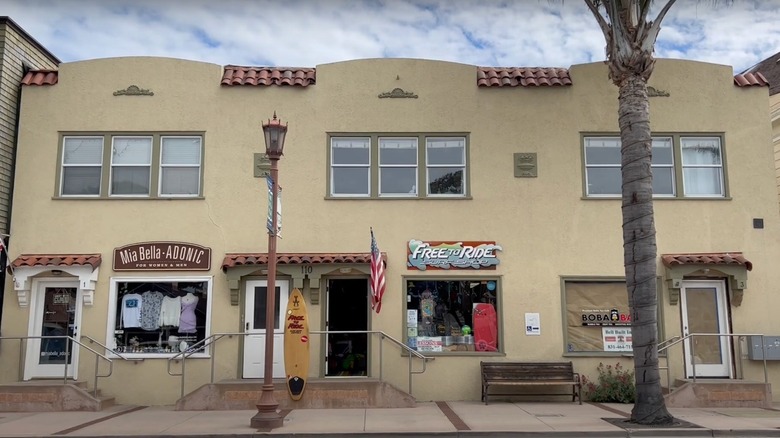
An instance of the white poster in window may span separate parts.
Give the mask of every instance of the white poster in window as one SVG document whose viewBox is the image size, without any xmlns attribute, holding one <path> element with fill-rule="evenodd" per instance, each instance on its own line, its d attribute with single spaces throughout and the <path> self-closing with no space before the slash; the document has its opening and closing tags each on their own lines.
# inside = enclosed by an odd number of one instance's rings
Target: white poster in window
<svg viewBox="0 0 780 438">
<path fill-rule="evenodd" d="M 417 310 L 415 309 L 408 309 L 407 312 L 407 327 L 417 327 Z"/>
<path fill-rule="evenodd" d="M 443 347 L 443 341 L 442 337 L 417 337 L 417 351 L 422 352 L 441 352 Z"/>
<path fill-rule="evenodd" d="M 603 350 L 607 352 L 632 352 L 632 335 L 630 327 L 622 327 L 618 328 L 612 327 L 602 327 Z"/>
<path fill-rule="evenodd" d="M 525 313 L 525 317 L 526 335 L 536 335 L 536 336 L 540 335 L 540 313 Z"/>
</svg>

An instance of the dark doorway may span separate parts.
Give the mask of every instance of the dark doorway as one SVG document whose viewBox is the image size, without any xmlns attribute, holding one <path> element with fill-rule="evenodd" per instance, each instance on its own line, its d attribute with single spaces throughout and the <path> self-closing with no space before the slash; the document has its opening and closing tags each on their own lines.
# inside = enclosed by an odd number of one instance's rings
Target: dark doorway
<svg viewBox="0 0 780 438">
<path fill-rule="evenodd" d="M 368 331 L 368 279 L 330 279 L 328 283 L 327 312 L 326 328 L 328 332 L 351 331 Z M 328 333 L 327 340 L 326 376 L 368 376 L 367 355 L 367 333 Z"/>
</svg>

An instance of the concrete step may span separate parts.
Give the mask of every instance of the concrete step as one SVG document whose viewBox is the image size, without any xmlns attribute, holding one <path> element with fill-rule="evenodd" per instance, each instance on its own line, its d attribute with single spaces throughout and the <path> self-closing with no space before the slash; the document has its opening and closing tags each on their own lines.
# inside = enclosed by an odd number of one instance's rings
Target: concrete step
<svg viewBox="0 0 780 438">
<path fill-rule="evenodd" d="M 65 383 L 61 380 L 34 380 L 0 385 L 0 411 L 11 412 L 35 412 L 46 411 L 50 412 L 65 411 L 99 411 L 113 405 L 115 401 L 113 397 L 105 396 L 100 394 L 96 397 L 86 388 L 86 382 L 69 381 Z"/>
<path fill-rule="evenodd" d="M 368 378 L 339 378 L 335 379 L 313 379 L 307 382 L 303 397 L 296 402 L 290 398 L 285 382 L 278 380 L 274 381 L 274 396 L 281 409 L 332 408 L 380 408 L 415 407 L 416 401 L 414 397 L 385 382 Z M 238 380 L 227 380 L 211 384 L 206 384 L 177 401 L 175 410 L 238 410 L 255 409 L 262 390 L 262 379 L 240 379 Z"/>
<path fill-rule="evenodd" d="M 673 387 L 673 391 L 665 396 L 665 402 L 668 407 L 747 407 L 770 408 L 772 402 L 771 385 L 767 383 L 737 379 L 696 379 L 696 383 L 691 379 L 678 379 Z"/>
</svg>

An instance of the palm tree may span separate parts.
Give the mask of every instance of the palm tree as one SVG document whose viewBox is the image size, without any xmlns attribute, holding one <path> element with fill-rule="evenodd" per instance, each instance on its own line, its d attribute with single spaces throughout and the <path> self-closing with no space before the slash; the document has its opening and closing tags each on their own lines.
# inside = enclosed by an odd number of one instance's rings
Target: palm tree
<svg viewBox="0 0 780 438">
<path fill-rule="evenodd" d="M 621 139 L 622 205 L 624 262 L 627 290 L 632 322 L 633 347 L 636 387 L 636 399 L 631 415 L 631 421 L 640 424 L 671 424 L 675 420 L 666 408 L 661 388 L 658 358 L 656 266 L 657 250 L 653 206 L 653 193 L 651 167 L 651 133 L 649 121 L 649 104 L 646 86 L 655 62 L 653 52 L 661 21 L 676 0 L 667 0 L 654 21 L 646 21 L 652 0 L 584 0 L 597 20 L 606 40 L 606 52 L 610 78 L 619 89 L 618 119 Z"/>
</svg>

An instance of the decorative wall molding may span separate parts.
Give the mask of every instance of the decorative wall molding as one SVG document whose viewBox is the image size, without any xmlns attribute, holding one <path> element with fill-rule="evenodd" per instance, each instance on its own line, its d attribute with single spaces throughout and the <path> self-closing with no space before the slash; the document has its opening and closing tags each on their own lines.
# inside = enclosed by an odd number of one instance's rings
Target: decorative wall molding
<svg viewBox="0 0 780 438">
<path fill-rule="evenodd" d="M 116 96 L 128 95 L 129 96 L 152 96 L 155 94 L 148 89 L 142 89 L 135 85 L 130 85 L 125 89 L 121 89 L 114 92 L 113 95 Z"/>
<path fill-rule="evenodd" d="M 73 265 L 69 266 L 49 265 L 46 266 L 18 267 L 14 270 L 13 279 L 19 307 L 28 307 L 29 303 L 30 292 L 33 277 L 42 274 L 53 271 L 61 271 L 79 279 L 79 287 L 82 291 L 83 303 L 84 306 L 92 306 L 94 303 L 94 294 L 99 273 L 99 267 L 93 269 L 91 265 Z"/>
<path fill-rule="evenodd" d="M 391 92 L 387 92 L 381 93 L 377 96 L 380 98 L 418 98 L 418 96 L 412 92 L 407 92 L 400 88 L 394 88 Z"/>
</svg>

